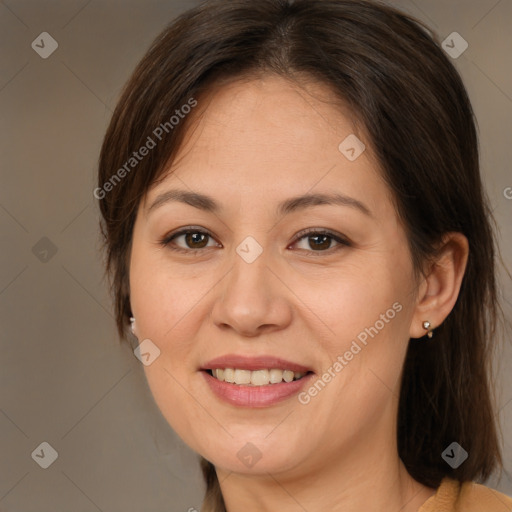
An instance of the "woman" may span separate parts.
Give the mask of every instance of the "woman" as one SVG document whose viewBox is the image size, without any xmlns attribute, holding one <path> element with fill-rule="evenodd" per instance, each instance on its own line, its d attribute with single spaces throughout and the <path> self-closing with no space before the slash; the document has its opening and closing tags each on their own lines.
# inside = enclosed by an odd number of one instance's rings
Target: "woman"
<svg viewBox="0 0 512 512">
<path fill-rule="evenodd" d="M 481 484 L 501 463 L 489 370 L 497 308 L 493 233 L 478 166 L 477 138 L 471 105 L 457 71 L 424 25 L 392 8 L 372 2 L 347 0 L 216 0 L 182 14 L 156 40 L 125 87 L 103 142 L 97 189 L 120 336 L 126 337 L 128 324 L 139 341 L 138 354 L 157 405 L 172 428 L 201 458 L 207 489 L 202 511 L 274 510 L 416 512 L 464 510 L 510 512 L 512 499 Z"/>
</svg>

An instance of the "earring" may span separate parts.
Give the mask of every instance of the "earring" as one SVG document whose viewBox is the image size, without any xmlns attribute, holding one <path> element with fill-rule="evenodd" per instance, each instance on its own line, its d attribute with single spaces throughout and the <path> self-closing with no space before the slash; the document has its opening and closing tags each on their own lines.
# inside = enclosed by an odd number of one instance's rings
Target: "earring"
<svg viewBox="0 0 512 512">
<path fill-rule="evenodd" d="M 423 328 L 427 330 L 427 334 L 428 338 L 432 338 L 433 336 L 433 331 L 431 328 L 430 330 L 431 324 L 429 321 L 424 321 L 422 325 L 423 325 Z"/>
<path fill-rule="evenodd" d="M 130 327 L 132 334 L 136 335 L 135 334 L 135 319 L 134 317 L 130 317 Z"/>
</svg>

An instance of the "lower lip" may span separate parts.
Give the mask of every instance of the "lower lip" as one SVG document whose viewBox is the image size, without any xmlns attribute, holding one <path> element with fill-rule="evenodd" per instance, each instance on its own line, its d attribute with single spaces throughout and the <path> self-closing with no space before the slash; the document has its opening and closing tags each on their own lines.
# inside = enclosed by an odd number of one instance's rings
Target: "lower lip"
<svg viewBox="0 0 512 512">
<path fill-rule="evenodd" d="M 218 380 L 205 371 L 201 371 L 214 394 L 218 397 L 226 402 L 236 406 L 253 407 L 267 407 L 273 405 L 299 393 L 306 383 L 314 374 L 310 373 L 298 380 L 260 386 L 237 385 Z"/>
</svg>

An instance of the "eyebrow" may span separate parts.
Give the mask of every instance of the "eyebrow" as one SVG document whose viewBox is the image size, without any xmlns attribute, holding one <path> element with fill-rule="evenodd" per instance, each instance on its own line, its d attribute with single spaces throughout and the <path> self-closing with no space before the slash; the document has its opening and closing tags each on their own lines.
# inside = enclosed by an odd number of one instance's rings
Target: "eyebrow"
<svg viewBox="0 0 512 512">
<path fill-rule="evenodd" d="M 277 214 L 283 216 L 299 210 L 318 205 L 337 205 L 346 206 L 357 209 L 369 217 L 373 216 L 368 207 L 358 200 L 354 198 L 338 193 L 314 193 L 312 194 L 306 194 L 290 198 L 279 203 L 277 207 Z M 173 189 L 165 192 L 157 196 L 148 209 L 148 213 L 170 202 L 180 202 L 194 207 L 198 209 L 214 213 L 219 213 L 222 209 L 220 205 L 211 197 L 200 193 L 177 189 Z"/>
</svg>

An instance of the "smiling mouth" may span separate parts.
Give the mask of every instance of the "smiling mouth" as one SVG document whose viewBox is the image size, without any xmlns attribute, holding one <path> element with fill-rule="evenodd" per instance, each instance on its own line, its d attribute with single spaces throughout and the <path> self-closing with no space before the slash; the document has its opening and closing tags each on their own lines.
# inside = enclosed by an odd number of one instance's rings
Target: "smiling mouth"
<svg viewBox="0 0 512 512">
<path fill-rule="evenodd" d="M 254 387 L 278 384 L 285 382 L 286 383 L 302 379 L 305 376 L 314 372 L 295 372 L 291 370 L 275 369 L 277 368 L 269 369 L 250 370 L 231 368 L 223 368 L 225 369 L 216 368 L 204 370 L 210 375 L 220 381 L 236 385 L 255 386 Z"/>
</svg>

